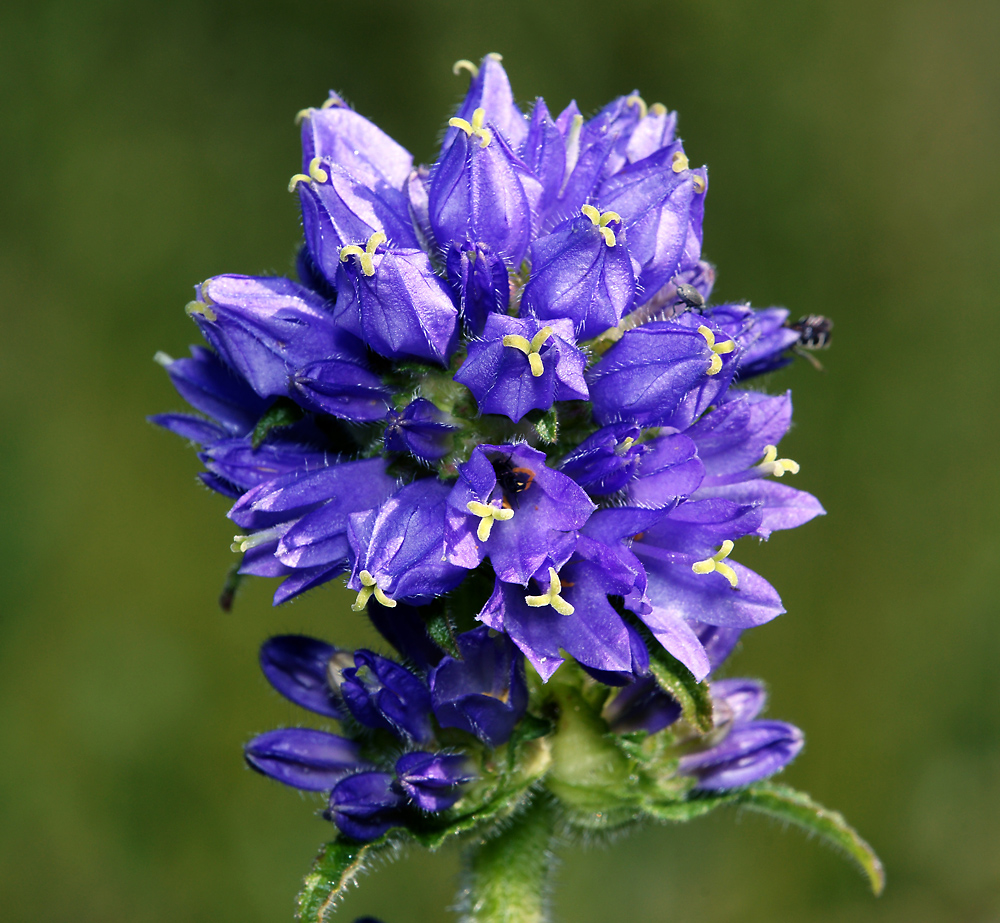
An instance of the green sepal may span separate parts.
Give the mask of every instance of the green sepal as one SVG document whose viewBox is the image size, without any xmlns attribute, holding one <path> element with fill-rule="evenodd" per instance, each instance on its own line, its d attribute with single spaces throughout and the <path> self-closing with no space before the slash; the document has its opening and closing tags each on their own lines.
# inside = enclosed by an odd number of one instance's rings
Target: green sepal
<svg viewBox="0 0 1000 923">
<path fill-rule="evenodd" d="M 686 822 L 707 814 L 719 807 L 733 802 L 736 796 L 729 793 L 718 795 L 689 797 L 685 800 L 671 800 L 651 799 L 646 801 L 643 806 L 645 813 L 658 821 L 676 823 Z"/>
<path fill-rule="evenodd" d="M 712 702 L 707 682 L 698 682 L 688 668 L 659 645 L 655 643 L 648 645 L 650 656 L 650 669 L 660 686 L 677 700 L 681 707 L 683 718 L 703 733 L 710 731 L 714 727 Z"/>
<path fill-rule="evenodd" d="M 395 847 L 391 833 L 371 843 L 360 843 L 339 838 L 325 845 L 321 850 L 297 897 L 297 919 L 311 923 L 324 923 L 342 898 L 346 889 L 358 876 L 369 868 L 375 857 Z"/>
<path fill-rule="evenodd" d="M 292 425 L 303 418 L 304 412 L 299 405 L 287 398 L 278 398 L 272 406 L 267 409 L 257 422 L 251 437 L 251 443 L 253 450 L 257 450 L 263 443 L 272 430 Z"/>
<path fill-rule="evenodd" d="M 545 736 L 553 732 L 555 725 L 551 720 L 526 713 L 515 728 L 511 737 L 509 747 L 512 752 L 519 744 Z"/>
<path fill-rule="evenodd" d="M 743 807 L 763 813 L 799 827 L 822 838 L 827 843 L 843 852 L 858 864 L 868 879 L 873 892 L 877 896 L 881 894 L 885 883 L 885 873 L 881 862 L 872 848 L 846 821 L 840 813 L 823 807 L 808 795 L 784 785 L 763 782 L 752 785 L 737 795 L 736 803 Z"/>
<path fill-rule="evenodd" d="M 559 430 L 559 423 L 556 408 L 552 407 L 541 416 L 534 424 L 535 431 L 542 442 L 548 444 L 553 444 L 557 442 Z"/>
<path fill-rule="evenodd" d="M 461 655 L 456 642 L 454 626 L 446 613 L 442 611 L 438 611 L 427 619 L 425 623 L 427 632 L 432 641 L 451 656 L 457 659 L 461 659 Z"/>
</svg>

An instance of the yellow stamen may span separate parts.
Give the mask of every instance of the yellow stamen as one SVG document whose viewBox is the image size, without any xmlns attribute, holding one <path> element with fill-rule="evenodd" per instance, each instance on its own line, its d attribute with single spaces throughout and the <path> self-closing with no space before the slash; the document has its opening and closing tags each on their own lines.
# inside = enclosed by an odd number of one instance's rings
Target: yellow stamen
<svg viewBox="0 0 1000 923">
<path fill-rule="evenodd" d="M 648 109 L 647 105 L 644 100 L 640 96 L 633 94 L 626 98 L 625 103 L 629 106 L 635 105 L 639 108 L 640 114 L 640 118 L 643 118 L 647 115 Z"/>
<path fill-rule="evenodd" d="M 697 574 L 701 575 L 718 572 L 728 580 L 733 589 L 737 589 L 738 578 L 733 568 L 722 562 L 734 550 L 734 543 L 730 540 L 725 540 L 717 553 L 706 559 L 692 564 L 692 570 Z"/>
<path fill-rule="evenodd" d="M 331 96 L 321 104 L 321 109 L 325 109 L 333 107 L 341 104 L 341 100 L 336 96 Z"/>
<path fill-rule="evenodd" d="M 667 114 L 667 107 L 663 104 L 658 102 L 653 104 L 649 107 L 649 113 L 654 116 L 661 117 Z"/>
<path fill-rule="evenodd" d="M 675 173 L 679 173 L 689 168 L 689 160 L 685 154 L 681 151 L 676 151 L 673 156 L 672 161 L 672 171 Z"/>
<path fill-rule="evenodd" d="M 574 606 L 561 597 L 562 585 L 559 577 L 554 567 L 549 567 L 550 584 L 547 592 L 537 596 L 526 596 L 525 601 L 529 607 L 537 608 L 549 605 L 562 615 L 571 615 L 576 611 Z"/>
<path fill-rule="evenodd" d="M 495 521 L 509 521 L 515 513 L 513 509 L 481 503 L 477 501 L 469 501 L 466 508 L 474 515 L 480 517 L 480 522 L 477 529 L 477 537 L 482 542 L 488 541 Z"/>
<path fill-rule="evenodd" d="M 340 262 L 346 262 L 351 255 L 358 256 L 364 275 L 371 277 L 375 272 L 373 258 L 376 248 L 388 239 L 383 231 L 376 231 L 369 239 L 364 250 L 358 245 L 354 244 L 343 247 L 340 252 Z"/>
<path fill-rule="evenodd" d="M 712 359 L 707 374 L 712 375 L 718 374 L 722 367 L 722 361 L 721 356 L 732 352 L 736 347 L 736 343 L 732 340 L 728 340 L 716 345 L 714 333 L 705 325 L 702 325 L 697 328 L 697 332 L 703 336 L 713 354 Z"/>
<path fill-rule="evenodd" d="M 478 66 L 468 59 L 460 59 L 455 62 L 452 67 L 452 71 L 454 75 L 458 76 L 462 70 L 467 70 L 473 79 L 478 76 L 479 69 Z"/>
<path fill-rule="evenodd" d="M 185 307 L 185 311 L 189 316 L 196 315 L 204 316 L 210 322 L 216 322 L 217 316 L 210 306 L 204 302 L 198 301 L 191 301 Z"/>
<path fill-rule="evenodd" d="M 542 346 L 551 335 L 553 331 L 550 326 L 545 326 L 538 331 L 530 342 L 524 337 L 520 335 L 505 335 L 502 341 L 504 346 L 517 349 L 527 356 L 531 372 L 534 377 L 539 377 L 545 372 L 539 352 Z"/>
<path fill-rule="evenodd" d="M 789 458 L 777 459 L 777 447 L 773 445 L 766 445 L 763 460 L 755 467 L 765 476 L 770 475 L 780 478 L 787 472 L 794 474 L 799 473 L 800 467 L 798 463 Z"/>
<path fill-rule="evenodd" d="M 301 109 L 295 116 L 295 124 L 299 125 L 306 119 L 312 117 L 312 113 L 316 110 L 312 107 Z"/>
<path fill-rule="evenodd" d="M 449 120 L 449 126 L 462 129 L 470 138 L 474 136 L 481 138 L 481 147 L 484 148 L 490 144 L 493 136 L 491 130 L 483 127 L 485 116 L 485 110 L 482 108 L 477 108 L 473 113 L 472 119 L 471 123 L 464 119 L 455 117 Z"/>
<path fill-rule="evenodd" d="M 356 601 L 352 605 L 352 611 L 361 611 L 366 608 L 369 600 L 373 594 L 380 604 L 388 608 L 394 608 L 397 604 L 395 600 L 389 598 L 377 584 L 376 580 L 368 570 L 362 570 L 359 574 L 359 579 L 362 584 L 362 588 L 359 592 Z"/>
<path fill-rule="evenodd" d="M 290 180 L 288 186 L 288 192 L 294 192 L 300 182 L 310 182 L 312 178 L 308 175 L 299 173 L 294 175 Z"/>
<path fill-rule="evenodd" d="M 706 184 L 703 178 L 695 173 L 692 178 L 694 186 L 695 192 L 700 194 L 704 192 L 706 188 Z"/>
<path fill-rule="evenodd" d="M 309 168 L 309 174 L 312 179 L 319 183 L 325 183 L 329 177 L 328 173 L 321 168 L 321 157 L 315 157 L 310 161 Z"/>
<path fill-rule="evenodd" d="M 581 213 L 588 218 L 600 231 L 608 247 L 613 247 L 616 243 L 616 238 L 614 232 L 607 225 L 612 221 L 622 224 L 622 218 L 618 213 L 611 211 L 600 213 L 597 208 L 589 204 L 587 204 L 581 207 Z"/>
</svg>

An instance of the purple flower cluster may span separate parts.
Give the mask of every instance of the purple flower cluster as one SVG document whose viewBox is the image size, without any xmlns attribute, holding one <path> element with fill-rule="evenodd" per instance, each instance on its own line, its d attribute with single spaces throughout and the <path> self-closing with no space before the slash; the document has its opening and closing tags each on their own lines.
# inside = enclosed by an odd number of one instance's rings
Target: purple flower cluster
<svg viewBox="0 0 1000 923">
<path fill-rule="evenodd" d="M 305 242 L 298 259 L 298 279 L 225 275 L 203 282 L 187 310 L 212 348 L 194 347 L 190 358 L 157 357 L 196 414 L 163 414 L 153 421 L 199 445 L 205 485 L 232 498 L 241 573 L 282 578 L 275 604 L 343 575 L 355 601 L 414 666 L 414 671 L 365 650 L 348 655 L 308 638 L 276 638 L 264 646 L 264 671 L 279 691 L 302 706 L 392 737 L 404 752 L 390 768 L 371 759 L 357 741 L 299 728 L 272 732 L 250 742 L 250 764 L 292 786 L 331 792 L 329 814 L 349 835 L 370 839 L 411 807 L 437 812 L 454 804 L 472 773 L 464 756 L 430 748 L 443 728 L 457 728 L 493 748 L 509 738 L 526 705 L 521 655 L 545 683 L 569 656 L 601 683 L 632 686 L 636 703 L 651 689 L 650 658 L 665 650 L 702 682 L 746 630 L 782 613 L 780 597 L 765 579 L 729 558 L 736 541 L 798 526 L 823 512 L 815 498 L 774 479 L 799 468 L 775 449 L 791 424 L 791 397 L 744 390 L 743 381 L 784 365 L 799 336 L 782 309 L 754 310 L 744 303 L 707 307 L 715 272 L 701 257 L 707 171 L 692 168 L 675 132 L 676 114 L 628 94 L 585 120 L 574 102 L 555 116 L 539 98 L 526 116 L 516 105 L 498 55 L 488 55 L 477 69 L 431 168 L 413 165 L 411 154 L 336 96 L 301 114 L 304 165 L 289 186 L 300 196 Z M 792 758 L 800 740 L 741 717 L 721 745 L 683 764 L 706 787 L 746 783 L 741 760 L 765 747 Z M 675 706 L 655 690 L 647 705 L 662 728 Z M 430 638 L 428 628 L 443 625 L 453 641 L 448 657 Z"/>
</svg>

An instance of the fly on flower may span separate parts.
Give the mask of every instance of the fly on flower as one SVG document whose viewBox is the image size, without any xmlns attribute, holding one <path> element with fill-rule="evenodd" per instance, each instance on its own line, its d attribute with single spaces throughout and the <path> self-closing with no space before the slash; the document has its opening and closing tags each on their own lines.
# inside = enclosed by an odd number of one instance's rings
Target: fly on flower
<svg viewBox="0 0 1000 923">
<path fill-rule="evenodd" d="M 240 574 L 277 578 L 276 604 L 345 577 L 353 610 L 365 613 L 395 652 L 345 651 L 317 639 L 280 635 L 265 644 L 260 660 L 268 680 L 289 700 L 340 724 L 339 733 L 299 728 L 271 730 L 246 744 L 248 764 L 281 783 L 325 794 L 325 815 L 340 831 L 302 893 L 301 908 L 324 915 L 361 856 L 409 837 L 430 846 L 469 834 L 473 853 L 494 833 L 496 849 L 537 849 L 541 870 L 556 824 L 578 829 L 631 824 L 642 818 L 685 820 L 717 805 L 737 803 L 809 826 L 853 853 L 878 884 L 877 859 L 843 821 L 792 791 L 765 783 L 801 751 L 802 732 L 782 722 L 757 720 L 764 694 L 753 682 L 711 679 L 744 632 L 783 613 L 781 598 L 765 578 L 739 563 L 741 542 L 799 527 L 825 511 L 812 495 L 787 483 L 800 467 L 776 448 L 791 425 L 791 395 L 746 388 L 747 380 L 786 365 L 798 350 L 827 346 L 831 322 L 819 317 L 789 325 L 786 309 L 710 303 L 715 269 L 701 255 L 708 170 L 692 165 L 668 107 L 625 93 L 587 119 L 573 101 L 556 113 L 540 98 L 525 112 L 517 105 L 499 55 L 455 66 L 472 77 L 465 99 L 448 119 L 436 162 L 426 166 L 336 94 L 299 114 L 304 156 L 288 188 L 298 198 L 304 235 L 295 279 L 218 275 L 201 284 L 187 310 L 208 342 L 186 359 L 158 358 L 194 412 L 162 414 L 152 421 L 200 446 L 204 484 L 231 499 Z M 479 875 L 471 889 L 493 887 Z"/>
</svg>

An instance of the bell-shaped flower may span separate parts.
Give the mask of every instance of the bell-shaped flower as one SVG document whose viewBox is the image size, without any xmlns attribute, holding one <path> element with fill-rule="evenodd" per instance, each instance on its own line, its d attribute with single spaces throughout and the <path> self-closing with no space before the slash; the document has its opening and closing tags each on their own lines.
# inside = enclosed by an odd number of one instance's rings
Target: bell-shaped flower
<svg viewBox="0 0 1000 923">
<path fill-rule="evenodd" d="M 465 569 L 445 558 L 445 506 L 451 487 L 433 478 L 425 478 L 403 487 L 383 503 L 379 509 L 350 515 L 348 535 L 356 561 L 347 587 L 358 592 L 355 609 L 360 612 L 372 596 L 384 606 L 393 607 L 397 601 L 420 605 L 428 603 L 435 597 L 454 589 L 466 575 Z"/>
<path fill-rule="evenodd" d="M 448 422 L 448 417 L 431 402 L 419 397 L 400 411 L 391 410 L 387 415 L 383 441 L 385 452 L 407 453 L 428 463 L 438 461 L 451 451 L 454 431 L 458 428 Z"/>
<path fill-rule="evenodd" d="M 155 423 L 202 444 L 229 436 L 242 436 L 252 430 L 267 406 L 267 401 L 259 396 L 212 351 L 200 346 L 192 346 L 190 358 L 173 359 L 162 353 L 157 353 L 156 359 L 166 370 L 174 386 L 180 394 L 193 408 L 210 417 L 217 425 L 199 430 L 195 426 L 208 422 L 189 415 L 165 414 L 150 418 Z M 189 425 L 186 431 L 182 428 L 185 422 Z"/>
<path fill-rule="evenodd" d="M 577 541 L 577 532 L 587 521 L 595 506 L 582 488 L 566 475 L 547 466 L 545 454 L 525 444 L 495 446 L 481 445 L 474 450 L 469 461 L 459 467 L 459 478 L 448 496 L 444 547 L 449 561 L 469 570 L 475 568 L 488 556 L 499 580 L 524 586 L 535 572 L 547 562 L 561 566 L 572 553 Z"/>
<path fill-rule="evenodd" d="M 244 746 L 245 759 L 251 768 L 284 784 L 308 791 L 322 791 L 331 789 L 346 776 L 365 767 L 366 763 L 360 758 L 358 745 L 354 742 L 326 732 L 303 728 L 288 728 L 274 730 L 257 736 Z"/>
<path fill-rule="evenodd" d="M 687 169 L 687 159 L 679 143 L 664 148 L 642 161 L 629 165 L 603 182 L 594 195 L 594 201 L 603 210 L 612 210 L 621 216 L 631 255 L 642 268 L 636 283 L 644 291 L 654 293 L 686 264 L 697 260 L 700 255 L 700 237 L 695 254 L 688 235 L 692 232 L 692 212 L 697 206 L 696 199 L 704 194 L 706 183 L 702 175 Z"/>
<path fill-rule="evenodd" d="M 285 441 L 266 442 L 255 449 L 248 438 L 223 440 L 207 446 L 198 455 L 210 473 L 238 488 L 237 496 L 245 491 L 285 474 L 304 469 L 325 467 L 328 463 L 329 453 L 318 451 L 309 446 Z"/>
<path fill-rule="evenodd" d="M 797 527 L 826 511 L 812 495 L 771 479 L 798 472 L 799 466 L 793 459 L 777 458 L 777 445 L 790 427 L 792 410 L 790 394 L 770 396 L 753 392 L 738 393 L 706 414 L 685 432 L 698 446 L 698 455 L 705 465 L 706 476 L 696 494 L 697 498 L 721 497 L 742 504 L 757 504 L 762 512 L 761 524 L 754 534 L 766 540 L 773 531 Z"/>
<path fill-rule="evenodd" d="M 341 780 L 332 790 L 325 816 L 332 820 L 343 834 L 358 841 L 367 842 L 378 838 L 391 828 L 403 822 L 402 812 L 406 799 L 396 786 L 393 773 L 370 771 L 356 773 Z"/>
<path fill-rule="evenodd" d="M 478 107 L 469 119 L 453 118 L 454 134 L 446 138 L 441 157 L 433 172 L 428 196 L 429 220 L 436 242 L 443 248 L 454 242 L 469 240 L 485 243 L 509 265 L 518 267 L 527 249 L 532 229 L 532 207 L 541 198 L 541 186 L 508 145 L 502 134 L 487 126 L 487 115 Z"/>
<path fill-rule="evenodd" d="M 735 368 L 734 354 L 736 347 L 733 341 L 720 338 L 705 324 L 694 330 L 669 322 L 657 321 L 628 330 L 586 374 L 595 418 L 602 425 L 627 419 L 643 426 L 666 425 L 684 429 L 700 416 L 727 388 Z"/>
<path fill-rule="evenodd" d="M 538 206 L 539 214 L 545 214 L 556 199 L 561 189 L 565 175 L 567 153 L 564 135 L 550 113 L 543 99 L 539 98 L 534 105 L 529 123 L 528 132 L 520 151 L 521 158 L 532 174 L 541 183 L 542 191 Z"/>
<path fill-rule="evenodd" d="M 333 161 L 313 162 L 308 175 L 298 175 L 292 180 L 299 193 L 305 240 L 313 261 L 325 278 L 331 283 L 335 283 L 343 247 L 368 241 L 374 233 L 382 232 L 395 248 L 419 248 L 419 240 L 411 220 L 407 194 L 370 176 L 358 176 Z"/>
<path fill-rule="evenodd" d="M 461 316 L 466 328 L 477 337 L 482 334 L 489 314 L 506 314 L 510 296 L 510 282 L 507 268 L 503 261 L 488 245 L 467 240 L 450 244 L 446 256 L 446 268 L 449 282 L 458 296 Z"/>
<path fill-rule="evenodd" d="M 493 633 L 485 626 L 458 635 L 456 639 L 461 659 L 446 655 L 431 672 L 429 679 L 434 713 L 440 726 L 458 728 L 476 736 L 490 747 L 497 747 L 506 742 L 526 710 L 528 697 L 522 658 L 506 635 Z"/>
<path fill-rule="evenodd" d="M 270 638 L 261 646 L 259 658 L 262 671 L 272 686 L 287 699 L 305 709 L 337 719 L 343 718 L 343 705 L 339 695 L 330 684 L 330 671 L 338 656 L 344 659 L 344 665 L 350 665 L 347 653 L 317 639 L 300 635 L 283 635 Z"/>
<path fill-rule="evenodd" d="M 401 738 L 425 742 L 433 736 L 430 720 L 431 706 L 430 694 L 424 682 L 411 672 L 393 661 L 366 650 L 357 650 L 354 655 L 355 666 L 343 668 L 340 672 L 340 693 L 351 714 L 362 724 L 368 727 L 388 729 Z"/>
<path fill-rule="evenodd" d="M 370 121 L 347 106 L 338 95 L 332 93 L 321 108 L 310 108 L 300 112 L 301 126 L 303 172 L 307 173 L 315 158 L 337 164 L 356 176 L 377 176 L 396 189 L 402 189 L 412 169 L 413 158 L 410 153 Z"/>
<path fill-rule="evenodd" d="M 483 58 L 478 67 L 467 61 L 456 62 L 455 73 L 464 67 L 470 71 L 472 78 L 466 97 L 456 113 L 456 117 L 471 122 L 477 109 L 483 109 L 492 123 L 503 135 L 513 149 L 518 149 L 524 141 L 528 130 L 526 118 L 515 103 L 507 74 L 501 63 L 502 55 L 491 52 Z M 461 129 L 450 126 L 445 137 L 445 144 Z"/>
<path fill-rule="evenodd" d="M 233 369 L 262 397 L 288 395 L 291 376 L 295 370 L 321 359 L 339 357 L 365 367 L 364 348 L 358 340 L 336 327 L 322 298 L 288 279 L 227 275 L 214 277 L 201 285 L 198 300 L 189 304 L 187 310 L 222 359 Z"/>
<path fill-rule="evenodd" d="M 615 423 L 600 429 L 585 440 L 562 460 L 559 469 L 571 477 L 589 493 L 598 496 L 614 493 L 622 489 L 636 476 L 643 454 L 648 450 L 646 444 L 637 442 L 642 432 L 641 428 L 631 423 Z"/>
<path fill-rule="evenodd" d="M 635 282 L 632 263 L 622 230 L 621 217 L 613 212 L 601 213 L 591 205 L 584 205 L 582 215 L 556 228 L 552 233 L 537 240 L 531 246 L 531 276 L 522 294 L 521 313 L 547 322 L 566 317 L 572 321 L 577 340 L 589 339 L 616 325 L 631 307 L 635 294 Z"/>
<path fill-rule="evenodd" d="M 626 487 L 629 503 L 648 508 L 669 508 L 693 494 L 704 481 L 704 466 L 694 441 L 685 434 L 676 433 L 659 436 L 642 446 L 646 450 L 638 460 L 634 478 Z"/>
<path fill-rule="evenodd" d="M 337 278 L 338 299 L 332 314 L 337 324 L 359 337 L 374 351 L 390 359 L 418 359 L 444 365 L 455 346 L 458 313 L 447 286 L 434 272 L 428 257 L 421 249 L 392 249 L 385 247 L 385 236 L 380 231 L 360 243 L 342 248 Z"/>
<path fill-rule="evenodd" d="M 391 393 L 378 375 L 352 359 L 332 358 L 312 363 L 297 371 L 292 379 L 295 400 L 307 408 L 360 423 L 377 421 L 385 415 Z"/>
<path fill-rule="evenodd" d="M 584 374 L 587 357 L 574 345 L 573 324 L 565 318 L 545 322 L 532 318 L 517 318 L 491 313 L 487 317 L 482 340 L 471 341 L 468 346 L 468 355 L 453 379 L 469 388 L 476 398 L 480 412 L 502 414 L 517 422 L 532 409 L 547 410 L 557 400 L 587 400 L 588 392 Z"/>
<path fill-rule="evenodd" d="M 417 751 L 405 754 L 397 760 L 395 767 L 398 785 L 421 811 L 440 812 L 452 807 L 463 795 L 463 787 L 477 777 L 472 761 L 464 754 L 434 753 Z"/>
</svg>

